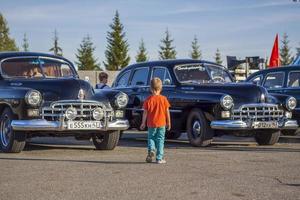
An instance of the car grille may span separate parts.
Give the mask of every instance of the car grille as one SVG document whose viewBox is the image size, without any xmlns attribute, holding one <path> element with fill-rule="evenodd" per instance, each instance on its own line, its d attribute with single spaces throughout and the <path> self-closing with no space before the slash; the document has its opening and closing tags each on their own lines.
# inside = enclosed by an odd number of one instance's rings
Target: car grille
<svg viewBox="0 0 300 200">
<path fill-rule="evenodd" d="M 111 109 L 107 109 L 105 105 L 103 103 L 92 101 L 69 101 L 71 102 L 65 101 L 59 101 L 51 104 L 50 107 L 46 107 L 42 109 L 42 118 L 47 120 L 50 121 L 58 121 L 61 119 L 59 118 L 64 118 L 65 122 L 67 120 L 64 116 L 67 109 L 71 107 L 76 108 L 77 112 L 77 117 L 73 120 L 90 121 L 94 121 L 93 116 L 92 114 L 94 109 L 98 108 L 102 108 L 104 111 L 104 118 L 112 118 L 113 114 L 113 112 Z"/>
<path fill-rule="evenodd" d="M 261 104 L 263 105 L 258 104 L 250 105 L 252 104 L 248 105 L 244 105 L 239 108 L 241 109 L 235 110 L 234 109 L 233 114 L 232 116 L 233 120 L 250 121 L 277 121 L 281 120 L 284 116 L 284 111 L 276 106 L 278 105 L 268 104 Z"/>
</svg>

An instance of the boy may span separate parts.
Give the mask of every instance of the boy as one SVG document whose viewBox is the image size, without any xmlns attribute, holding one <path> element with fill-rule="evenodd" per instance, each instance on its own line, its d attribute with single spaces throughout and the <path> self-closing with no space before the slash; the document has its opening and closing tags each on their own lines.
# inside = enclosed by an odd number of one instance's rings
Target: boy
<svg viewBox="0 0 300 200">
<path fill-rule="evenodd" d="M 100 72 L 98 78 L 99 78 L 99 82 L 101 83 L 97 84 L 96 85 L 95 89 L 107 89 L 111 88 L 107 85 L 108 79 L 108 74 L 104 72 Z"/>
<path fill-rule="evenodd" d="M 155 78 L 151 80 L 151 89 L 152 95 L 147 98 L 143 105 L 143 110 L 144 108 L 142 123 L 140 128 L 143 130 L 146 126 L 146 122 L 147 120 L 148 134 L 148 154 L 146 158 L 146 162 L 151 163 L 154 156 L 155 150 L 157 150 L 156 155 L 156 161 L 158 164 L 162 164 L 166 163 L 164 156 L 164 145 L 166 126 L 169 131 L 171 128 L 170 116 L 169 109 L 170 105 L 166 97 L 161 95 L 160 94 L 162 90 L 162 82 L 159 78 Z"/>
</svg>

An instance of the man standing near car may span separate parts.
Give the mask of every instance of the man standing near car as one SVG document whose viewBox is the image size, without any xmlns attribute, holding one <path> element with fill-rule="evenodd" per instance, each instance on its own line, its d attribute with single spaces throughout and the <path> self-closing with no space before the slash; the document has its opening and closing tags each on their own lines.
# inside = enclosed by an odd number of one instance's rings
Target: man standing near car
<svg viewBox="0 0 300 200">
<path fill-rule="evenodd" d="M 99 84 L 96 84 L 96 87 L 94 88 L 99 89 L 107 89 L 111 88 L 107 85 L 108 79 L 108 74 L 105 72 L 100 72 L 98 77 L 99 79 Z"/>
</svg>

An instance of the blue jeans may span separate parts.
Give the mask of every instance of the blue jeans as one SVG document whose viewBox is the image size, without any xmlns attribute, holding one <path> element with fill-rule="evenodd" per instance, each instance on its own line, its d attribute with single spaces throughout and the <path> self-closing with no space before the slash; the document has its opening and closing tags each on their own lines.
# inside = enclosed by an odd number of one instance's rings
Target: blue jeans
<svg viewBox="0 0 300 200">
<path fill-rule="evenodd" d="M 155 149 L 157 150 L 156 155 L 156 160 L 161 160 L 164 156 L 164 148 L 165 134 L 166 128 L 164 127 L 160 127 L 156 128 L 148 128 L 148 151 L 155 151 Z"/>
</svg>

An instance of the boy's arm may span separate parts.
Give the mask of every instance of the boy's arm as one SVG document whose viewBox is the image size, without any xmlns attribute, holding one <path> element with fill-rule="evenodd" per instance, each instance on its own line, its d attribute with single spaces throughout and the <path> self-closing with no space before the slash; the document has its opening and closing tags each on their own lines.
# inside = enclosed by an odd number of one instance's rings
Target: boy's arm
<svg viewBox="0 0 300 200">
<path fill-rule="evenodd" d="M 147 110 L 144 109 L 143 113 L 142 122 L 141 126 L 140 127 L 141 130 L 144 130 L 146 126 L 147 114 L 148 113 Z"/>
<path fill-rule="evenodd" d="M 171 129 L 171 125 L 170 112 L 168 108 L 167 111 L 167 130 L 170 131 Z"/>
</svg>

